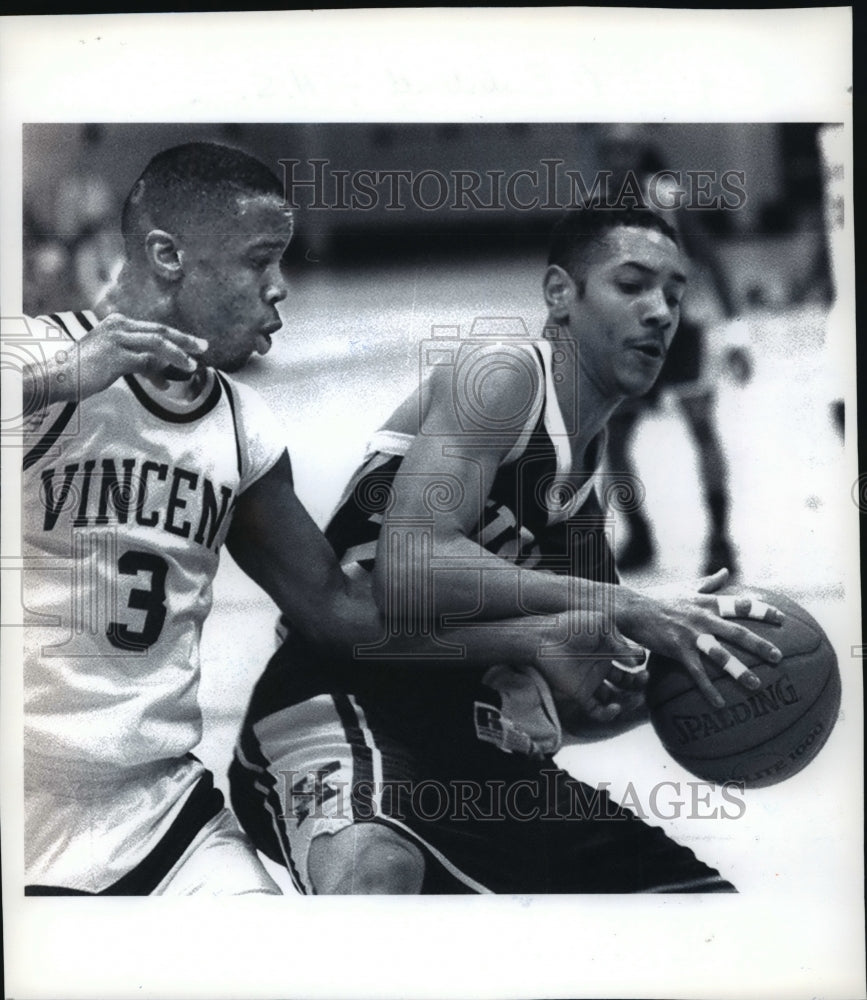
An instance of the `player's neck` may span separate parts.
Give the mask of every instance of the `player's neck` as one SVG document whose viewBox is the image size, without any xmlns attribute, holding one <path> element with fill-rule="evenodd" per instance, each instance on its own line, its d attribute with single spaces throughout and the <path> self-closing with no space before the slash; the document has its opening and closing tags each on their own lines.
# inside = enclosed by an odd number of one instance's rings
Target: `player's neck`
<svg viewBox="0 0 867 1000">
<path fill-rule="evenodd" d="M 610 393 L 604 391 L 592 373 L 579 364 L 578 373 L 578 396 L 579 436 L 586 444 L 595 437 L 607 424 L 615 410 L 622 400 L 622 397 L 611 398 Z"/>
<path fill-rule="evenodd" d="M 580 350 L 566 324 L 558 324 L 550 316 L 543 335 L 552 345 L 552 362 L 556 392 L 561 409 L 566 414 L 575 412 L 577 394 L 578 433 L 572 447 L 578 455 L 582 455 L 590 443 L 606 425 L 612 413 L 620 402 L 621 398 L 612 399 L 580 363 Z M 561 356 L 560 366 L 572 366 L 570 371 L 557 371 L 558 366 L 557 355 Z"/>
</svg>

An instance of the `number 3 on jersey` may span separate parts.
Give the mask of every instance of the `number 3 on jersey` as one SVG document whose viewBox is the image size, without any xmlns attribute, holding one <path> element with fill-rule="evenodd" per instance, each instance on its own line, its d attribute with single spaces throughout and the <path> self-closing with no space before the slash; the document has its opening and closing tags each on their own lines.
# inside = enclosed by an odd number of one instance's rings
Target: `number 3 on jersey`
<svg viewBox="0 0 867 1000">
<path fill-rule="evenodd" d="M 166 596 L 165 585 L 168 565 L 162 557 L 154 554 L 135 550 L 126 551 L 118 560 L 117 567 L 119 575 L 136 577 L 142 572 L 150 574 L 150 583 L 147 589 L 134 586 L 128 594 L 127 609 L 146 613 L 140 629 L 136 630 L 126 623 L 115 621 L 110 622 L 106 631 L 107 638 L 115 647 L 125 650 L 144 650 L 154 644 L 160 636 L 166 616 L 165 600 Z"/>
</svg>

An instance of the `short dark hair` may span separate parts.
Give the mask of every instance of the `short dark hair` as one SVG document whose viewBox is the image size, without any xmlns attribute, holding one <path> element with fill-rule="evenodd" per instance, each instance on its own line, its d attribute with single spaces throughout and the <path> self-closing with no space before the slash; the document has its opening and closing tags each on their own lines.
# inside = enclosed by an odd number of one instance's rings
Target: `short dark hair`
<svg viewBox="0 0 867 1000">
<path fill-rule="evenodd" d="M 121 220 L 121 228 L 129 254 L 132 238 L 153 225 L 174 233 L 192 213 L 227 204 L 231 198 L 241 195 L 275 195 L 282 198 L 284 193 L 280 181 L 270 169 L 254 157 L 239 149 L 211 142 L 192 142 L 167 149 L 153 157 L 132 187 L 124 203 Z"/>
<path fill-rule="evenodd" d="M 591 252 L 606 234 L 616 227 L 631 226 L 654 230 L 669 238 L 679 247 L 680 241 L 676 230 L 654 210 L 643 204 L 610 207 L 592 205 L 578 209 L 570 209 L 560 218 L 552 230 L 549 246 L 548 265 L 559 265 L 574 278 L 578 277 L 585 266 Z"/>
</svg>

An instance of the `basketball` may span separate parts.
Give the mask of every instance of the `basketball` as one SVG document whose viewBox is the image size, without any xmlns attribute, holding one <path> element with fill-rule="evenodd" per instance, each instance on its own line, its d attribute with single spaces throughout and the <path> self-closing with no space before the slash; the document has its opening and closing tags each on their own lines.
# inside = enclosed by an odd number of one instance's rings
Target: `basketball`
<svg viewBox="0 0 867 1000">
<path fill-rule="evenodd" d="M 763 687 L 752 692 L 703 657 L 710 678 L 725 700 L 725 707 L 714 708 L 697 688 L 683 666 L 667 658 L 652 654 L 648 666 L 650 675 L 647 696 L 652 725 L 669 754 L 695 776 L 717 783 L 736 782 L 752 789 L 776 784 L 799 772 L 816 757 L 833 729 L 841 703 L 841 681 L 835 653 L 822 628 L 805 609 L 781 593 L 750 588 L 749 593 L 780 609 L 786 617 L 782 625 L 744 619 L 743 624 L 778 647 L 784 656 L 778 665 L 770 664 L 740 649 L 721 643 L 760 678 Z"/>
</svg>

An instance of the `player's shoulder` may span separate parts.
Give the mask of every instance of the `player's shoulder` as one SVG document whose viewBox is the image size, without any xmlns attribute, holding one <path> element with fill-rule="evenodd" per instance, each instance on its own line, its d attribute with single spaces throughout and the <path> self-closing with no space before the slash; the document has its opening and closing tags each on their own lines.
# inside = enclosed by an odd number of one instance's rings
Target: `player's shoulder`
<svg viewBox="0 0 867 1000">
<path fill-rule="evenodd" d="M 461 344 L 454 356 L 454 364 L 438 365 L 432 373 L 429 390 L 433 399 L 452 410 L 464 429 L 499 431 L 512 424 L 518 416 L 529 414 L 538 408 L 544 391 L 545 379 L 544 363 L 538 345 L 531 342 L 500 342 L 468 341 Z"/>
<path fill-rule="evenodd" d="M 217 376 L 231 410 L 243 490 L 271 469 L 287 449 L 285 430 L 273 411 L 259 391 L 238 379 L 219 372 Z"/>
<path fill-rule="evenodd" d="M 229 403 L 236 411 L 241 418 L 249 416 L 254 419 L 258 418 L 265 414 L 271 415 L 271 408 L 260 391 L 240 380 L 223 372 L 217 371 L 215 374 L 226 396 Z"/>
<path fill-rule="evenodd" d="M 477 369 L 486 376 L 504 378 L 520 376 L 526 377 L 529 372 L 539 376 L 543 373 L 542 346 L 540 341 L 479 339 L 463 341 L 456 352 L 455 373 L 466 377 L 469 371 Z"/>
</svg>

